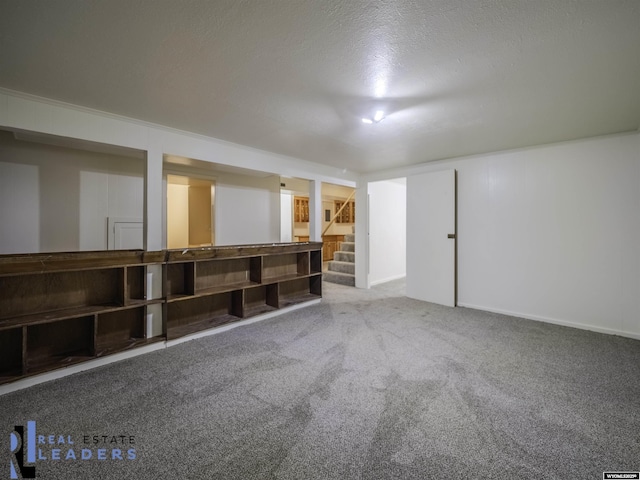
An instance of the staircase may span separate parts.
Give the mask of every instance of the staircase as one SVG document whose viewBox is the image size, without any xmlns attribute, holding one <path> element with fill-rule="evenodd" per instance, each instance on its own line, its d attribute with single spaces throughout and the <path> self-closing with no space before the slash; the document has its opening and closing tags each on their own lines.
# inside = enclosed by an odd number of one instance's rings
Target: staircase
<svg viewBox="0 0 640 480">
<path fill-rule="evenodd" d="M 323 280 L 328 282 L 351 286 L 355 286 L 355 234 L 346 234 L 339 250 L 334 253 L 334 259 L 328 263 L 328 271 L 324 273 Z"/>
</svg>

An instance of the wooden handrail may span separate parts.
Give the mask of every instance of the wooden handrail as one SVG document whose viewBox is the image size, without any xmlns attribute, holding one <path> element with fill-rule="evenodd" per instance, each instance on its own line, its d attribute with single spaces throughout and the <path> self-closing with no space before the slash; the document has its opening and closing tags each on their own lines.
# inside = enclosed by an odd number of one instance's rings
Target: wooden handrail
<svg viewBox="0 0 640 480">
<path fill-rule="evenodd" d="M 354 195 L 356 191 L 355 189 L 354 189 L 349 196 L 340 209 L 338 210 L 320 236 L 324 236 L 327 231 L 335 221 L 342 211 L 347 205 Z"/>
</svg>

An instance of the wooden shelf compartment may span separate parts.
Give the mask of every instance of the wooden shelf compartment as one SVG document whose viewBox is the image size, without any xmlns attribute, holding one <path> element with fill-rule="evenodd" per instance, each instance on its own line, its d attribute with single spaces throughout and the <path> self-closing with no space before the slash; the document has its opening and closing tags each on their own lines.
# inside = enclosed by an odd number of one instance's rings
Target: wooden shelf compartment
<svg viewBox="0 0 640 480">
<path fill-rule="evenodd" d="M 8 330 L 0 331 L 0 383 L 4 383 L 19 377 L 23 374 L 23 361 L 22 352 L 24 328 L 19 327 Z"/>
<path fill-rule="evenodd" d="M 124 303 L 129 304 L 133 301 L 144 301 L 146 298 L 146 289 L 147 285 L 146 278 L 146 266 L 127 266 L 123 272 L 123 287 L 125 292 Z"/>
<path fill-rule="evenodd" d="M 167 340 L 170 340 L 228 323 L 240 320 L 242 315 L 243 289 L 219 294 L 195 297 L 185 301 L 168 303 L 166 309 Z"/>
<path fill-rule="evenodd" d="M 310 256 L 310 274 L 317 273 L 322 273 L 322 250 L 313 250 L 309 252 Z"/>
<path fill-rule="evenodd" d="M 263 257 L 262 279 L 264 283 L 273 283 L 306 276 L 310 273 L 309 251 L 303 251 L 305 252 L 279 254 L 275 255 L 268 255 Z"/>
<path fill-rule="evenodd" d="M 146 343 L 146 306 L 119 310 L 97 315 L 96 344 L 95 350 L 97 356 L 103 356 L 112 353 L 129 349 Z"/>
<path fill-rule="evenodd" d="M 179 263 L 170 263 L 165 265 L 165 294 L 168 299 L 175 297 L 194 295 L 195 291 L 195 262 L 181 262 Z"/>
<path fill-rule="evenodd" d="M 310 294 L 318 297 L 322 297 L 322 271 L 316 274 L 312 274 L 309 278 L 309 290 Z"/>
<path fill-rule="evenodd" d="M 321 288 L 322 276 L 320 274 L 279 283 L 279 304 L 280 308 L 286 307 L 316 299 L 321 298 Z"/>
<path fill-rule="evenodd" d="M 279 307 L 278 283 L 274 284 L 262 285 L 244 290 L 243 306 L 242 317 L 246 318 L 259 315 L 277 310 Z"/>
<path fill-rule="evenodd" d="M 124 305 L 123 274 L 122 268 L 108 269 L 89 270 L 66 272 L 45 273 L 37 276 L 31 275 L 17 275 L 0 277 L 0 320 L 18 317 L 23 315 L 38 314 L 62 310 L 95 306 L 114 305 Z"/>
<path fill-rule="evenodd" d="M 88 360 L 95 355 L 94 333 L 95 329 L 95 315 L 64 320 L 53 323 L 39 324 L 26 327 L 26 373 L 31 374 L 49 370 Z"/>
<path fill-rule="evenodd" d="M 212 293 L 217 293 L 247 287 L 261 282 L 261 273 L 262 257 L 245 257 L 243 258 L 229 258 L 201 261 L 196 263 L 195 290 L 196 294 L 201 292 Z"/>
</svg>

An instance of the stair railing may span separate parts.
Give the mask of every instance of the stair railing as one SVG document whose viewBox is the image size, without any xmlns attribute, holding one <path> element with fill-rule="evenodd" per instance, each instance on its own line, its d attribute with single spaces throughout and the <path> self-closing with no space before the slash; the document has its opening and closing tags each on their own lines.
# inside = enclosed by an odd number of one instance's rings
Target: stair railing
<svg viewBox="0 0 640 480">
<path fill-rule="evenodd" d="M 336 213 L 325 228 L 320 236 L 324 236 L 327 231 L 336 220 L 341 213 L 343 209 L 347 206 L 349 202 L 353 197 L 356 191 L 354 189 L 349 196 L 342 206 Z"/>
</svg>

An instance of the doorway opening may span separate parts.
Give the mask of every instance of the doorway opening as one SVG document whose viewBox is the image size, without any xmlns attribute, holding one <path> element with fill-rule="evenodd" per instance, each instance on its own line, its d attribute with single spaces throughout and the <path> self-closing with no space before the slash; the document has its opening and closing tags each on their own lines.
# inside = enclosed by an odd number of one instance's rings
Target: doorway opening
<svg viewBox="0 0 640 480">
<path fill-rule="evenodd" d="M 215 245 L 214 216 L 215 184 L 212 180 L 169 174 L 167 178 L 167 249 L 204 247 Z"/>
</svg>

